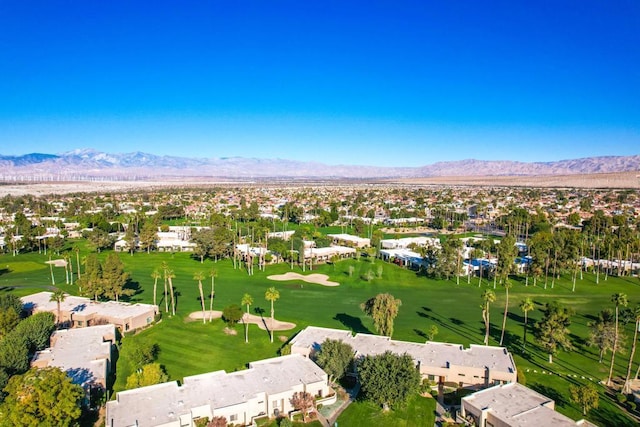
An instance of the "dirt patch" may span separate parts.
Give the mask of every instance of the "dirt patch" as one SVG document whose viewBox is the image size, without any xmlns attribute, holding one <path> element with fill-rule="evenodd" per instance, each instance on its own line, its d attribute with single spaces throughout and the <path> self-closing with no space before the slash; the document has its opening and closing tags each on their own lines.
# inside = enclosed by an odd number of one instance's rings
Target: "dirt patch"
<svg viewBox="0 0 640 427">
<path fill-rule="evenodd" d="M 308 283 L 317 284 L 324 286 L 334 287 L 341 285 L 337 282 L 329 281 L 329 276 L 322 274 L 316 273 L 304 275 L 297 273 L 292 272 L 288 272 L 280 275 L 271 275 L 266 277 L 271 280 L 278 281 L 300 280 Z"/>
</svg>

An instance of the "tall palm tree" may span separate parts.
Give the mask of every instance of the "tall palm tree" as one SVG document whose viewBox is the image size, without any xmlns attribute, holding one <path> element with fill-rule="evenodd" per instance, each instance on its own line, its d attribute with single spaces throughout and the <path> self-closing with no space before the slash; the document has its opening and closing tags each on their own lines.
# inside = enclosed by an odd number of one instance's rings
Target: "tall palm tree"
<svg viewBox="0 0 640 427">
<path fill-rule="evenodd" d="M 638 334 L 638 330 L 640 327 L 640 305 L 637 305 L 631 312 L 632 317 L 635 321 L 634 333 L 630 355 L 627 369 L 627 373 L 623 390 L 623 393 L 627 394 L 631 394 L 631 372 L 636 346 Z"/>
<path fill-rule="evenodd" d="M 66 258 L 68 262 L 69 276 L 69 282 L 72 287 L 74 283 L 73 270 L 73 264 L 72 259 L 70 254 L 68 254 L 67 253 Z"/>
<path fill-rule="evenodd" d="M 246 318 L 244 319 L 245 327 L 245 342 L 248 343 L 248 324 L 249 310 L 249 306 L 253 304 L 253 299 L 250 294 L 246 293 L 245 293 L 242 298 L 241 305 L 245 305 L 246 307 Z"/>
<path fill-rule="evenodd" d="M 203 316 L 202 315 L 203 324 L 207 323 L 206 322 L 205 311 L 205 306 L 203 290 L 202 281 L 205 277 L 205 276 L 204 272 L 200 271 L 199 271 L 194 274 L 193 279 L 197 281 L 198 281 L 199 292 L 200 294 L 201 304 Z"/>
<path fill-rule="evenodd" d="M 211 279 L 211 285 L 210 306 L 210 313 L 209 320 L 211 323 L 213 316 L 213 303 L 215 295 L 215 279 L 218 275 L 218 273 L 217 269 L 213 268 L 209 271 L 209 276 Z"/>
<path fill-rule="evenodd" d="M 50 272 L 51 282 L 54 287 L 55 285 L 55 279 L 53 271 L 53 261 L 51 260 L 51 256 L 49 256 L 49 260 L 48 263 L 50 268 Z"/>
<path fill-rule="evenodd" d="M 481 297 L 483 302 L 481 306 L 483 319 L 485 323 L 485 327 L 486 333 L 485 331 L 484 345 L 488 345 L 490 326 L 490 315 L 489 311 L 490 307 L 490 303 L 495 301 L 496 297 L 495 293 L 491 290 L 487 289 L 483 293 Z"/>
<path fill-rule="evenodd" d="M 151 276 L 154 280 L 153 299 L 153 305 L 157 305 L 156 297 L 157 289 L 157 285 L 158 279 L 162 277 L 162 275 L 159 270 L 156 268 L 152 271 Z"/>
<path fill-rule="evenodd" d="M 65 269 L 65 282 L 68 286 L 69 282 L 69 257 L 66 253 L 63 255 L 63 259 L 65 263 L 64 267 Z"/>
<path fill-rule="evenodd" d="M 520 303 L 519 307 L 524 313 L 524 322 L 523 345 L 523 349 L 526 349 L 527 337 L 528 312 L 535 308 L 533 301 L 528 297 Z"/>
<path fill-rule="evenodd" d="M 73 251 L 74 251 L 76 255 L 76 259 L 77 269 L 78 278 L 81 278 L 80 258 L 80 249 L 78 245 L 74 245 L 73 247 Z"/>
<path fill-rule="evenodd" d="M 501 336 L 499 345 L 502 346 L 503 344 L 505 330 L 508 310 L 509 298 L 509 289 L 512 285 L 508 278 L 505 278 L 503 284 L 505 291 L 505 304 L 503 320 L 502 327 Z"/>
<path fill-rule="evenodd" d="M 273 333 L 274 311 L 274 303 L 280 296 L 279 291 L 275 287 L 271 287 L 266 290 L 265 295 L 265 299 L 271 302 L 271 321 L 269 329 L 270 329 L 270 339 L 273 344 Z"/>
<path fill-rule="evenodd" d="M 53 302 L 55 301 L 57 305 L 57 315 L 56 319 L 58 327 L 62 326 L 61 315 L 61 303 L 66 299 L 66 295 L 63 290 L 59 289 L 56 289 L 52 294 L 49 301 Z"/>
<path fill-rule="evenodd" d="M 613 371 L 614 366 L 615 354 L 617 350 L 617 346 L 619 335 L 619 306 L 627 306 L 628 302 L 627 299 L 627 295 L 623 293 L 616 293 L 611 296 L 611 300 L 615 305 L 615 326 L 614 341 L 612 351 L 609 374 L 607 382 L 608 387 L 612 385 L 612 381 Z"/>
<path fill-rule="evenodd" d="M 168 281 L 171 299 L 172 310 L 172 314 L 174 317 L 176 313 L 175 310 L 175 295 L 173 286 L 172 281 L 172 279 L 176 277 L 174 271 L 170 269 L 166 271 L 166 277 Z"/>
<path fill-rule="evenodd" d="M 168 295 L 167 291 L 168 279 L 167 274 L 169 270 L 169 269 L 168 265 L 166 261 L 161 262 L 161 268 L 163 272 L 164 286 L 164 296 L 165 308 L 165 312 L 169 312 L 168 303 Z"/>
</svg>

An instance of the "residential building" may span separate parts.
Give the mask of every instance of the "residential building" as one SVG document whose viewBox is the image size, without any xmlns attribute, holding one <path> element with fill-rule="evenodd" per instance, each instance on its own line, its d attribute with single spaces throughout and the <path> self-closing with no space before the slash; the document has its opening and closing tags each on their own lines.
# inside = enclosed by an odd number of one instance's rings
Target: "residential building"
<svg viewBox="0 0 640 427">
<path fill-rule="evenodd" d="M 299 332 L 291 341 L 291 350 L 293 354 L 300 354 L 306 357 L 319 350 L 322 343 L 327 339 L 339 340 L 348 344 L 354 349 L 356 359 L 370 355 L 375 355 L 390 351 L 397 354 L 409 354 L 415 362 L 423 378 L 442 383 L 448 382 L 455 383 L 462 387 L 467 386 L 486 386 L 517 381 L 516 366 L 511 354 L 503 347 L 472 345 L 466 350 L 462 345 L 436 342 L 417 343 L 393 340 L 389 337 L 358 333 L 354 336 L 351 331 L 310 326 Z"/>
<path fill-rule="evenodd" d="M 371 243 L 369 238 L 360 238 L 362 237 L 346 234 L 327 234 L 327 237 L 332 238 L 335 245 L 345 245 L 354 247 L 359 248 L 364 248 L 369 247 Z"/>
<path fill-rule="evenodd" d="M 335 402 L 335 394 L 329 397 L 328 375 L 312 361 L 299 355 L 289 355 L 250 363 L 248 369 L 231 373 L 219 371 L 184 378 L 182 386 L 176 381 L 119 392 L 114 400 L 106 403 L 106 427 L 134 426 L 139 427 L 161 426 L 166 427 L 192 427 L 196 420 L 206 417 L 222 416 L 235 425 L 249 425 L 256 417 L 284 415 L 294 411 L 290 401 L 295 392 L 307 392 L 319 398 L 329 398 L 319 401 L 328 404 Z"/>
<path fill-rule="evenodd" d="M 113 301 L 103 302 L 97 302 L 85 297 L 67 295 L 60 305 L 60 319 L 56 319 L 58 323 L 67 324 L 72 327 L 84 327 L 101 324 L 114 324 L 123 332 L 144 327 L 152 323 L 155 316 L 159 311 L 158 306 L 149 304 L 117 302 Z M 26 311 L 33 313 L 42 312 L 51 312 L 58 316 L 58 306 L 56 301 L 51 301 L 52 292 L 43 291 L 39 293 L 28 295 L 21 298 Z"/>
<path fill-rule="evenodd" d="M 50 347 L 41 351 L 36 352 L 31 361 L 31 366 L 39 368 L 50 367 L 57 367 L 66 372 L 73 382 L 81 386 L 88 392 L 93 388 L 98 387 L 106 389 L 108 376 L 111 371 L 112 353 L 116 338 L 116 327 L 112 324 L 76 329 L 66 329 L 54 331 L 50 339 Z"/>
<path fill-rule="evenodd" d="M 472 394 L 463 398 L 461 402 L 461 410 L 458 418 L 462 421 L 480 426 L 509 427 L 544 426 L 564 427 L 575 426 L 596 426 L 585 420 L 575 421 L 555 411 L 555 401 L 523 385 L 513 382 L 492 387 Z"/>
</svg>

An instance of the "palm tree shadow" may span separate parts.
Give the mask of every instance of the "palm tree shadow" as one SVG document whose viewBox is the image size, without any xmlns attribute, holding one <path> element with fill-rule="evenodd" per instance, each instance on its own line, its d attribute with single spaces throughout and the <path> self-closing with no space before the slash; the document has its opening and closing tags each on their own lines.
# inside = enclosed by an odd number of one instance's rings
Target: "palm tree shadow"
<svg viewBox="0 0 640 427">
<path fill-rule="evenodd" d="M 257 306 L 252 310 L 261 317 L 261 320 L 265 328 L 265 330 L 268 336 L 271 337 L 271 334 L 269 326 L 264 317 L 265 309 Z"/>
<path fill-rule="evenodd" d="M 364 326 L 360 318 L 355 317 L 344 313 L 337 313 L 333 319 L 340 322 L 354 333 L 366 333 L 371 334 L 372 332 L 368 328 Z"/>
</svg>

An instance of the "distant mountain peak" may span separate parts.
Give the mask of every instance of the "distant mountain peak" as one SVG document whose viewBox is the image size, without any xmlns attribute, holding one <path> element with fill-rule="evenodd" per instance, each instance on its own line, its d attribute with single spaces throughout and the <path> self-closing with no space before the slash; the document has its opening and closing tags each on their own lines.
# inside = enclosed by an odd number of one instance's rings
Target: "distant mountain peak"
<svg viewBox="0 0 640 427">
<path fill-rule="evenodd" d="M 513 176 L 536 175 L 562 175 L 592 173 L 619 172 L 640 170 L 640 155 L 628 156 L 605 156 L 547 162 L 524 162 L 505 160 L 495 160 L 489 161 L 473 159 L 439 162 L 419 167 L 386 167 L 343 165 L 328 165 L 316 162 L 307 162 L 276 158 L 268 159 L 236 157 L 202 158 L 189 158 L 165 155 L 161 156 L 138 151 L 127 153 L 106 153 L 90 148 L 83 148 L 56 155 L 52 154 L 33 153 L 20 156 L 0 156 L 0 179 L 9 180 L 16 177 L 38 176 L 42 179 L 74 180 L 84 176 L 123 179 L 152 179 L 162 177 L 210 177 L 243 179 L 264 178 L 357 178 L 365 179 L 380 178 L 412 178 L 446 176 Z"/>
</svg>

